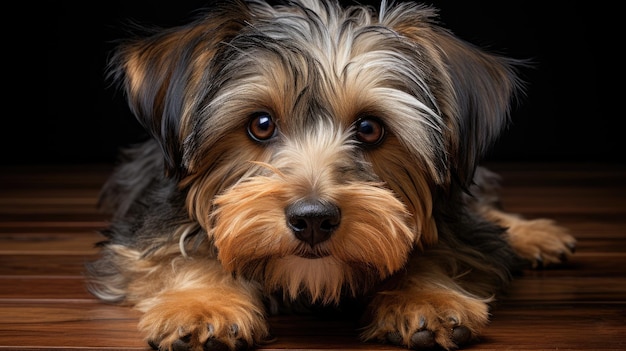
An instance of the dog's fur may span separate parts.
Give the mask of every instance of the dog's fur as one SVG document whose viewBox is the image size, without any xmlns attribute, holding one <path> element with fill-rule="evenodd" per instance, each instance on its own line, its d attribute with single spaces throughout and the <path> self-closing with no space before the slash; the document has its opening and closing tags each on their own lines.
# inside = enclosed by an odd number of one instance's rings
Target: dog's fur
<svg viewBox="0 0 626 351">
<path fill-rule="evenodd" d="M 188 25 L 162 31 L 122 44 L 112 57 L 110 73 L 126 92 L 131 110 L 153 138 L 125 152 L 126 162 L 120 165 L 103 190 L 102 204 L 113 216 L 100 259 L 87 265 L 91 291 L 105 301 L 132 305 L 144 313 L 138 326 L 152 346 L 161 350 L 253 348 L 269 340 L 267 315 L 277 311 L 321 306 L 361 305 L 362 340 L 391 343 L 410 348 L 455 348 L 475 340 L 487 323 L 491 303 L 523 261 L 536 265 L 560 262 L 574 251 L 575 238 L 549 220 L 529 220 L 502 211 L 498 205 L 497 176 L 477 164 L 508 121 L 509 105 L 521 86 L 515 70 L 521 62 L 488 53 L 461 40 L 437 24 L 435 9 L 413 3 L 382 4 L 378 9 L 357 5 L 342 9 L 338 3 L 300 0 L 273 6 L 254 0 L 220 3 Z"/>
</svg>

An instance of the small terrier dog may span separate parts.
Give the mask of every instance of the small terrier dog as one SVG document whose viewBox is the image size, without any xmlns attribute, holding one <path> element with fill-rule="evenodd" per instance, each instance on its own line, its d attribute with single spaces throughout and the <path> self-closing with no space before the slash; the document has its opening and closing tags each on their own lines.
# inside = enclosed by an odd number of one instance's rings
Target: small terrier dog
<svg viewBox="0 0 626 351">
<path fill-rule="evenodd" d="M 388 343 L 412 349 L 438 348 L 453 349 L 475 341 L 487 323 L 494 300 L 524 263 L 536 266 L 561 262 L 573 253 L 576 241 L 566 230 L 548 219 L 531 220 L 502 210 L 497 197 L 498 176 L 478 164 L 509 119 L 511 101 L 522 88 L 517 70 L 525 62 L 491 54 L 462 40 L 438 24 L 436 9 L 423 4 L 382 2 L 378 8 L 362 5 L 344 6 L 337 1 L 293 0 L 271 5 L 260 0 L 220 2 L 188 25 L 157 31 L 121 44 L 111 57 L 109 75 L 126 93 L 131 110 L 150 135 L 150 140 L 126 150 L 122 162 L 102 190 L 101 207 L 112 213 L 99 258 L 87 265 L 90 290 L 102 300 L 134 306 L 143 313 L 138 326 L 151 347 L 161 350 L 250 350 L 271 341 L 267 316 L 286 310 L 351 307 L 363 325 L 359 332 L 363 341 Z"/>
</svg>

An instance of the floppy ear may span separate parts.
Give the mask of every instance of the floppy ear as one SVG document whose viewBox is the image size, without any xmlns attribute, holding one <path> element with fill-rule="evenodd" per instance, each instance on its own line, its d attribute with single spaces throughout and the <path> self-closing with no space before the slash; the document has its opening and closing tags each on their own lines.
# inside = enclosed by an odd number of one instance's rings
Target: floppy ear
<svg viewBox="0 0 626 351">
<path fill-rule="evenodd" d="M 521 85 L 515 73 L 515 67 L 522 62 L 486 53 L 478 48 L 457 38 L 448 32 L 443 30 L 436 32 L 437 45 L 440 47 L 451 85 L 451 90 L 442 92 L 447 95 L 444 99 L 452 102 L 445 112 L 449 118 L 449 133 L 447 140 L 451 164 L 462 184 L 467 185 L 471 182 L 478 163 L 487 150 L 497 139 L 504 127 L 508 124 L 511 102 Z"/>
<path fill-rule="evenodd" d="M 415 43 L 416 49 L 425 60 L 439 85 L 432 91 L 446 125 L 444 129 L 444 137 L 449 158 L 448 163 L 450 174 L 467 187 L 472 180 L 474 172 L 480 159 L 497 138 L 509 120 L 510 105 L 513 97 L 520 88 L 521 82 L 516 75 L 516 68 L 525 62 L 491 54 L 457 37 L 449 31 L 435 23 L 435 9 L 413 5 L 403 5 L 401 11 L 390 17 L 391 27 L 401 35 Z"/>
<path fill-rule="evenodd" d="M 227 41 L 238 33 L 248 17 L 248 10 L 242 3 L 237 1 L 211 10 L 203 17 L 187 25 L 156 32 L 146 38 L 131 40 L 120 45 L 114 53 L 109 64 L 109 77 L 121 85 L 126 94 L 130 108 L 137 119 L 147 131 L 159 144 L 164 156 L 166 174 L 170 176 L 180 176 L 182 172 L 182 145 L 186 132 L 183 127 L 190 118 L 201 101 L 200 85 L 206 85 L 212 60 L 219 50 L 222 42 Z"/>
</svg>

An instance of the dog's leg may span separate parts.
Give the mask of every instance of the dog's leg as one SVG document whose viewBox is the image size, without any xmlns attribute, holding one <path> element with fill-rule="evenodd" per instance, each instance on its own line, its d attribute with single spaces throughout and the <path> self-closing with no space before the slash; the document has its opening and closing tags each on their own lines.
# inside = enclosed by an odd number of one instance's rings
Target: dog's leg
<svg viewBox="0 0 626 351">
<path fill-rule="evenodd" d="M 471 189 L 474 196 L 471 202 L 478 213 L 487 219 L 507 229 L 505 236 L 517 255 L 530 262 L 533 268 L 539 267 L 562 262 L 566 260 L 574 253 L 576 245 L 576 239 L 568 233 L 567 229 L 556 224 L 552 219 L 527 219 L 518 214 L 505 212 L 501 207 L 497 192 L 499 177 L 492 172 L 484 168 L 479 168 L 475 178 L 475 186 Z"/>
<path fill-rule="evenodd" d="M 375 340 L 415 349 L 429 349 L 438 346 L 448 349 L 453 349 L 477 337 L 484 326 L 488 323 L 490 298 L 481 298 L 465 290 L 457 279 L 452 278 L 441 265 L 441 261 L 435 255 L 411 260 L 407 271 L 395 280 L 391 289 L 384 289 L 375 296 L 369 305 L 367 316 L 370 320 L 362 335 L 365 340 Z M 446 250 L 450 258 L 457 254 L 452 250 Z M 437 256 L 445 253 L 438 251 Z"/>
<path fill-rule="evenodd" d="M 203 257 L 186 258 L 179 256 L 175 258 L 169 257 L 136 260 L 131 263 L 142 268 L 135 273 L 144 272 L 141 276 L 137 275 L 128 286 L 128 301 L 144 312 L 139 323 L 139 328 L 153 348 L 161 350 L 232 350 L 248 348 L 265 341 L 268 336 L 268 328 L 259 287 L 253 283 L 234 277 L 223 269 L 217 260 Z"/>
<path fill-rule="evenodd" d="M 505 236 L 517 254 L 521 257 L 530 262 L 533 268 L 556 264 L 565 261 L 574 253 L 576 245 L 576 239 L 568 233 L 567 229 L 556 224 L 553 220 L 541 218 L 539 219 L 526 219 L 519 215 L 505 212 L 494 208 L 487 208 L 483 210 L 485 217 L 507 229 Z"/>
</svg>

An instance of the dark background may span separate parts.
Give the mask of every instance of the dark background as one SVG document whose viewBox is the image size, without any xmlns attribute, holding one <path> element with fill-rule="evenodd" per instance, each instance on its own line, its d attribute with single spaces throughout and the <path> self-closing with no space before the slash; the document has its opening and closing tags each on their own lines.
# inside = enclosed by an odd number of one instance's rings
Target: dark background
<svg viewBox="0 0 626 351">
<path fill-rule="evenodd" d="M 517 58 L 530 59 L 535 62 L 535 68 L 522 70 L 523 79 L 527 82 L 526 95 L 513 111 L 513 122 L 486 159 L 496 161 L 544 161 L 623 162 L 622 122 L 625 114 L 618 107 L 624 98 L 610 91 L 623 91 L 620 82 L 621 70 L 610 62 L 621 63 L 619 51 L 625 40 L 609 35 L 619 25 L 607 18 L 615 18 L 613 9 L 601 3 L 577 5 L 573 2 L 531 1 L 426 1 L 439 8 L 441 22 L 462 38 L 487 49 Z M 129 20 L 151 25 L 168 26 L 186 23 L 198 8 L 209 5 L 207 1 L 164 2 L 158 1 L 116 1 L 102 2 L 47 2 L 29 9 L 41 15 L 41 19 L 13 30 L 22 34 L 22 39 L 11 39 L 12 50 L 5 50 L 5 59 L 10 55 L 16 62 L 5 69 L 7 75 L 18 76 L 9 93 L 5 93 L 4 127 L 1 140 L 2 164 L 47 163 L 83 163 L 114 162 L 119 147 L 141 139 L 141 130 L 129 112 L 122 94 L 107 86 L 104 80 L 104 69 L 108 53 L 114 47 L 113 40 L 125 37 L 124 23 Z M 24 52 L 23 56 L 6 54 L 17 51 Z M 24 34 L 32 24 L 34 34 Z M 17 20 L 23 15 L 15 14 Z"/>
</svg>

